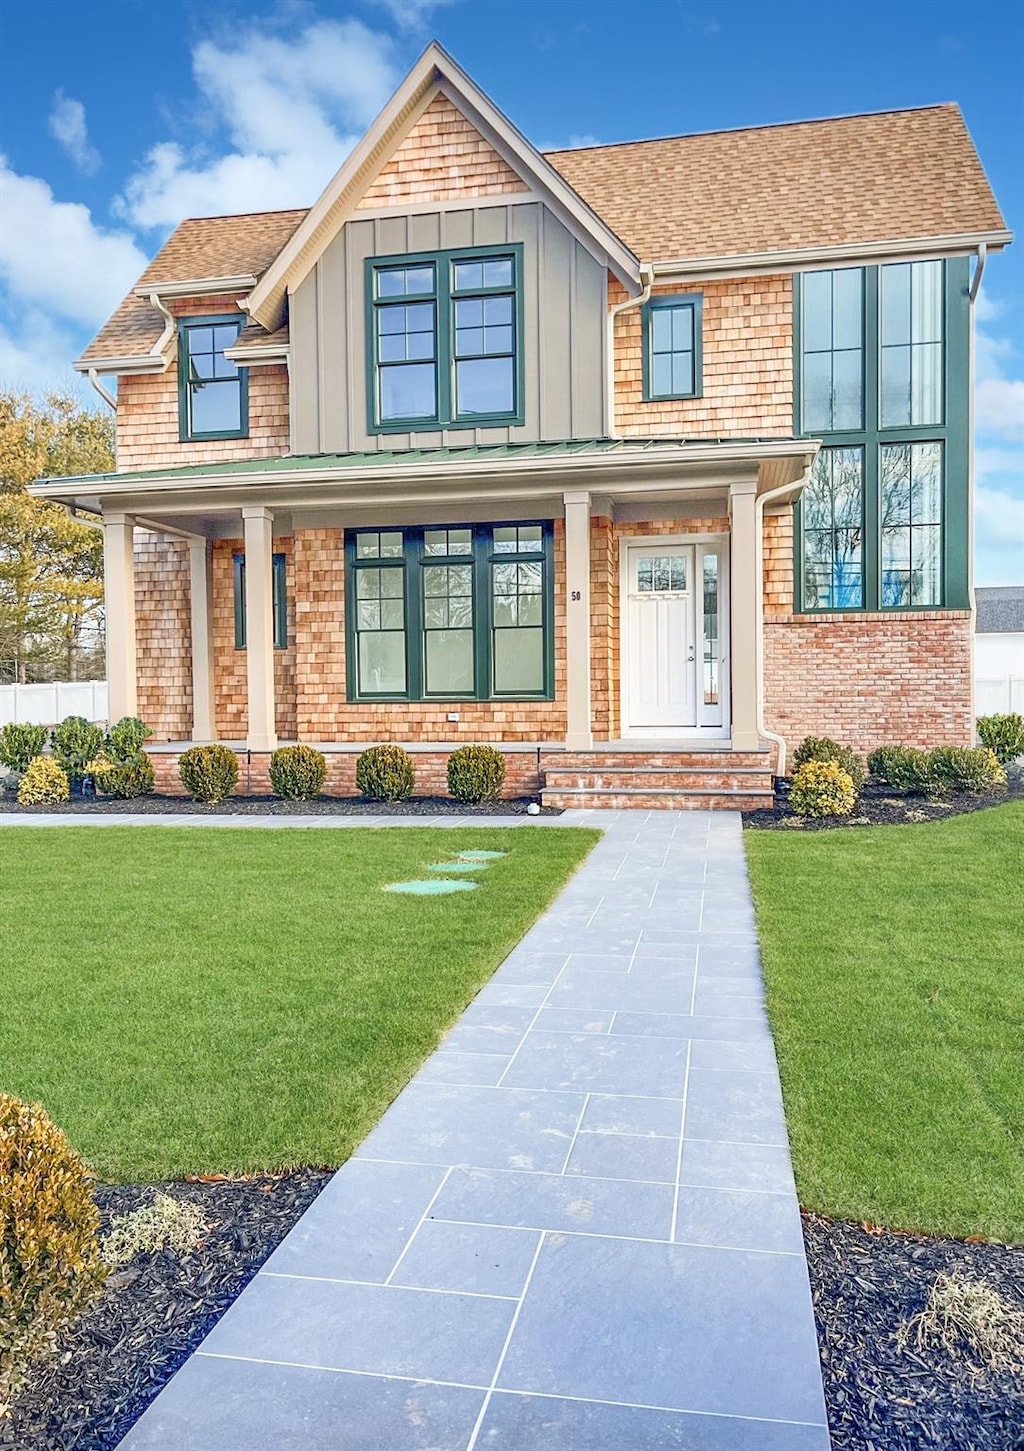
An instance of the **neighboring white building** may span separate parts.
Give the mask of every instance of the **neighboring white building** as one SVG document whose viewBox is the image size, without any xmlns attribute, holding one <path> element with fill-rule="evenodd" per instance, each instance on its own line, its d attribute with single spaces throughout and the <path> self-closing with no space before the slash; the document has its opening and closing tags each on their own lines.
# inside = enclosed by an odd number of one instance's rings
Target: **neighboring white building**
<svg viewBox="0 0 1024 1451">
<path fill-rule="evenodd" d="M 978 716 L 1013 711 L 1024 713 L 1024 586 L 977 588 L 975 592 L 977 609 L 974 666 L 976 711 Z"/>
</svg>

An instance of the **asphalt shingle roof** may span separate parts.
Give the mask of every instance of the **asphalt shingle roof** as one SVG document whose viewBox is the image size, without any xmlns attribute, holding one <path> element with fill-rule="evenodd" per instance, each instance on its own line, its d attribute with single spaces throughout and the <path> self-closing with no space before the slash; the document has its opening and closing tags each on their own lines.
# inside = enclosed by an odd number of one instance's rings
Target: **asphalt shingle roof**
<svg viewBox="0 0 1024 1451">
<path fill-rule="evenodd" d="M 1003 587 L 982 587 L 975 590 L 977 616 L 976 621 L 976 633 L 1024 633 L 1024 586 L 1007 586 Z"/>
</svg>

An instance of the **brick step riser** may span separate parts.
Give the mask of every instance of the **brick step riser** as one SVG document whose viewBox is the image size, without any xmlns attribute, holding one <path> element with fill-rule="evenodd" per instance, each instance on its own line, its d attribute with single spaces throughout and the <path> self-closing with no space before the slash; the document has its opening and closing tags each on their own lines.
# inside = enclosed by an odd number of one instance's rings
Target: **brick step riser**
<svg viewBox="0 0 1024 1451">
<path fill-rule="evenodd" d="M 630 768 L 659 768 L 670 769 L 701 768 L 716 771 L 745 768 L 771 772 L 771 759 L 768 753 L 700 752 L 594 752 L 544 753 L 541 766 L 547 770 L 624 770 Z"/>
<path fill-rule="evenodd" d="M 687 795 L 672 793 L 664 795 L 653 795 L 642 792 L 595 794 L 584 792 L 577 794 L 546 790 L 542 795 L 543 805 L 564 809 L 647 810 L 736 810 L 743 811 L 761 809 L 771 805 L 771 797 L 757 794 L 724 795 L 712 792 Z"/>
<path fill-rule="evenodd" d="M 545 773 L 545 791 L 580 789 L 594 791 L 612 790 L 624 793 L 654 789 L 702 790 L 709 791 L 729 790 L 771 794 L 771 778 L 768 772 L 752 772 L 748 775 L 738 775 L 728 771 L 719 772 L 692 770 L 637 771 L 628 775 L 613 771 L 549 770 Z"/>
</svg>

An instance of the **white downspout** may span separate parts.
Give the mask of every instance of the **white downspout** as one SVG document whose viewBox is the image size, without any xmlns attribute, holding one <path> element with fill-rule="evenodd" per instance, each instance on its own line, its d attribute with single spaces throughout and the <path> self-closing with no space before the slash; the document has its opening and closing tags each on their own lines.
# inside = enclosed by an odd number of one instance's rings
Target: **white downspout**
<svg viewBox="0 0 1024 1451">
<path fill-rule="evenodd" d="M 150 351 L 152 356 L 163 358 L 164 351 L 176 332 L 176 320 L 156 291 L 149 293 L 149 303 L 166 319 L 163 332 Z"/>
<path fill-rule="evenodd" d="M 808 481 L 813 462 L 805 470 L 801 479 L 775 488 L 757 496 L 755 503 L 755 512 L 756 648 L 757 729 L 760 736 L 775 744 L 777 748 L 776 776 L 784 776 L 788 750 L 783 736 L 768 729 L 765 723 L 764 668 L 764 603 L 763 554 L 764 510 L 766 505 L 781 497 L 801 488 Z"/>
<path fill-rule="evenodd" d="M 89 367 L 87 377 L 94 388 L 109 406 L 116 412 L 117 405 L 116 399 L 103 384 L 100 380 L 97 371 L 95 367 Z"/>
<path fill-rule="evenodd" d="M 648 264 L 640 264 L 640 274 L 643 285 L 641 293 L 635 298 L 629 298 L 609 309 L 606 321 L 606 335 L 605 416 L 607 437 L 616 439 L 620 436 L 615 425 L 615 321 L 619 314 L 642 305 L 649 299 L 654 279 L 654 268 Z"/>
</svg>

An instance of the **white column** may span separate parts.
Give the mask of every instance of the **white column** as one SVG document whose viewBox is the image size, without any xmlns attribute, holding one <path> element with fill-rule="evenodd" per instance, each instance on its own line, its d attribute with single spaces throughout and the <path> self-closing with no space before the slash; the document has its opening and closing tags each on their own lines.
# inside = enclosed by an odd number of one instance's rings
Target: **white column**
<svg viewBox="0 0 1024 1451">
<path fill-rule="evenodd" d="M 189 545 L 191 652 L 193 709 L 192 737 L 195 742 L 210 742 L 216 739 L 214 696 L 211 597 L 211 557 L 208 542 L 202 539 L 191 538 Z"/>
<path fill-rule="evenodd" d="M 757 629 L 757 591 L 763 587 L 757 573 L 756 528 L 756 479 L 730 485 L 731 550 L 730 573 L 731 634 L 730 669 L 733 748 L 742 752 L 760 749 L 760 739 L 757 726 L 757 664 L 758 652 Z"/>
<path fill-rule="evenodd" d="M 275 723 L 272 572 L 272 513 L 264 506 L 243 507 L 245 558 L 245 588 L 248 713 L 247 748 L 258 751 L 274 750 L 277 743 Z"/>
<path fill-rule="evenodd" d="M 564 493 L 566 577 L 565 581 L 566 639 L 566 745 L 569 749 L 586 750 L 592 748 L 591 686 L 590 551 L 590 496 L 587 491 Z"/>
<path fill-rule="evenodd" d="M 108 686 L 108 713 L 111 721 L 137 714 L 137 676 L 134 519 L 122 513 L 104 513 L 103 520 L 106 668 Z"/>
</svg>

